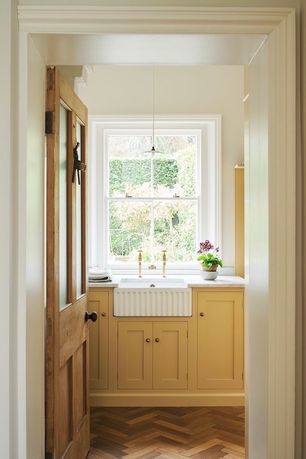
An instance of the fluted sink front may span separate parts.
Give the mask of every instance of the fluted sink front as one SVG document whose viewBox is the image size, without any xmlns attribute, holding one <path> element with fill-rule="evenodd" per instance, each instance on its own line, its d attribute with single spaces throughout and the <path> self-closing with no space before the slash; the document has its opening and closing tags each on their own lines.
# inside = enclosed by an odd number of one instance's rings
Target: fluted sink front
<svg viewBox="0 0 306 459">
<path fill-rule="evenodd" d="M 143 316 L 171 316 L 176 317 L 192 315 L 192 304 L 191 289 L 187 287 L 184 279 L 170 279 L 145 278 L 141 279 L 133 278 L 123 278 L 120 282 L 118 287 L 114 289 L 114 316 L 132 316 L 136 317 Z"/>
</svg>

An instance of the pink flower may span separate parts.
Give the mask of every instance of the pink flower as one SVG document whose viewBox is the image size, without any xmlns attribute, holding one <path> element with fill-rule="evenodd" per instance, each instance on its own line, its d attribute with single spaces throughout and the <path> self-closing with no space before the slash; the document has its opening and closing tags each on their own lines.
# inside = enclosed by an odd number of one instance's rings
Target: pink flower
<svg viewBox="0 0 306 459">
<path fill-rule="evenodd" d="M 203 241 L 205 242 L 200 242 L 200 248 L 198 252 L 199 253 L 204 253 L 214 249 L 214 245 L 208 240 Z M 216 248 L 218 249 L 215 249 L 218 253 L 219 249 L 220 248 Z"/>
</svg>

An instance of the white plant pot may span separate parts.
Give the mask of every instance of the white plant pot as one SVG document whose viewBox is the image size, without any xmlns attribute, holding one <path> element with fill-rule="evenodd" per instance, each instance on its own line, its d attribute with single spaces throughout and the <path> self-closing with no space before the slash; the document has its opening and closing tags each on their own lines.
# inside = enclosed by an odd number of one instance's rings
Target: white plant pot
<svg viewBox="0 0 306 459">
<path fill-rule="evenodd" d="M 218 272 L 216 271 L 207 271 L 203 270 L 200 272 L 200 276 L 205 280 L 215 280 L 217 278 L 218 274 Z"/>
</svg>

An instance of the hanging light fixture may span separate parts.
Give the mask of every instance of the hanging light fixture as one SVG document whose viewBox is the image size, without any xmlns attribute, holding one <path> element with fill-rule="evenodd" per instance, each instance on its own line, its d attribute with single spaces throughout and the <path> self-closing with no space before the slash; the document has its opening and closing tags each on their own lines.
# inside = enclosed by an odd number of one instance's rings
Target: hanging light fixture
<svg viewBox="0 0 306 459">
<path fill-rule="evenodd" d="M 155 145 L 155 66 L 153 66 L 152 69 L 152 145 L 151 149 L 146 151 L 145 153 L 149 153 L 153 155 L 157 153 L 163 153 L 160 151 L 156 150 Z"/>
</svg>

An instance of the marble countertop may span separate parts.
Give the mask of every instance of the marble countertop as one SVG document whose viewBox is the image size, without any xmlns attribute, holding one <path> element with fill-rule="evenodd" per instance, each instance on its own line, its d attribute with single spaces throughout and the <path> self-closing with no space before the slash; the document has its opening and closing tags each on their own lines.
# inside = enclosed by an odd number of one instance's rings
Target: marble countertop
<svg viewBox="0 0 306 459">
<path fill-rule="evenodd" d="M 203 280 L 199 275 L 170 275 L 166 277 L 169 279 L 174 278 L 183 278 L 186 282 L 188 287 L 198 287 L 196 288 L 205 287 L 213 287 L 217 288 L 222 287 L 245 287 L 245 279 L 235 276 L 218 276 L 216 280 L 211 281 L 207 280 Z M 90 288 L 113 288 L 118 287 L 121 279 L 124 278 L 133 278 L 137 279 L 139 277 L 135 275 L 112 275 L 112 282 L 98 283 L 89 283 L 88 286 Z M 157 279 L 161 278 L 161 276 L 144 275 L 143 278 Z"/>
</svg>

